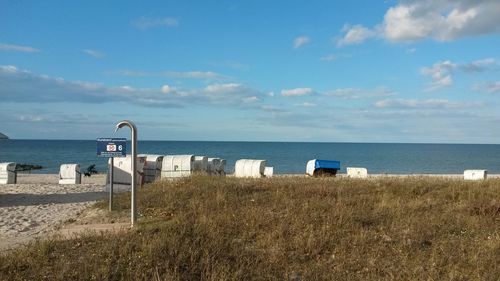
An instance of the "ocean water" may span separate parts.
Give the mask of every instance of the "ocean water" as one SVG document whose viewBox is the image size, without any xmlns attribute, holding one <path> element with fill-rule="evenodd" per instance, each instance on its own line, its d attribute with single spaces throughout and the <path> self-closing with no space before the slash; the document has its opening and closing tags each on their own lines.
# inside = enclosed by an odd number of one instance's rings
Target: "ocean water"
<svg viewBox="0 0 500 281">
<path fill-rule="evenodd" d="M 452 144 L 400 144 L 378 143 L 310 143 L 288 142 L 217 142 L 195 141 L 138 141 L 138 153 L 167 155 L 184 154 L 205 155 L 211 157 L 223 158 L 227 160 L 226 171 L 230 173 L 234 170 L 234 164 L 237 159 L 266 159 L 269 166 L 273 166 L 275 173 L 305 173 L 306 162 L 311 159 L 318 159 L 337 160 L 341 162 L 341 172 L 345 172 L 347 166 L 368 168 L 369 173 L 392 173 L 397 174 L 426 173 L 444 174 L 449 173 L 460 174 L 466 169 L 486 169 L 491 173 L 500 173 L 500 145 Z M 0 162 L 8 162 L 25 163 L 41 165 L 45 168 L 34 173 L 58 173 L 60 163 L 80 163 L 83 170 L 91 164 L 96 164 L 98 171 L 102 172 L 106 171 L 106 158 L 97 158 L 96 153 L 96 141 L 92 140 L 8 140 L 0 142 Z"/>
</svg>

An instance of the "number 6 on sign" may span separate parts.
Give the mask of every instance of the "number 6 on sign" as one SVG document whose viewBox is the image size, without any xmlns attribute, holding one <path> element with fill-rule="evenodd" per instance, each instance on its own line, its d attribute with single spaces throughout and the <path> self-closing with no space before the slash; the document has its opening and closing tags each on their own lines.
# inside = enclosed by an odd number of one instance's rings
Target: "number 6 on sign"
<svg viewBox="0 0 500 281">
<path fill-rule="evenodd" d="M 122 145 L 119 145 L 118 147 L 118 151 L 122 151 L 123 148 Z"/>
</svg>

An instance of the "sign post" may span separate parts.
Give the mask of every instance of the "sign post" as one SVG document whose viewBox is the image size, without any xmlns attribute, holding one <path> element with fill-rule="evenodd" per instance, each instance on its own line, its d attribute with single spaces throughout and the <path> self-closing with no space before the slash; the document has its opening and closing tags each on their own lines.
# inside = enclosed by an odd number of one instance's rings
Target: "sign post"
<svg viewBox="0 0 500 281">
<path fill-rule="evenodd" d="M 128 126 L 131 130 L 131 152 L 132 156 L 131 162 L 132 160 L 131 167 L 132 165 L 131 172 L 131 226 L 133 226 L 136 220 L 136 191 L 137 181 L 136 176 L 137 170 L 136 166 L 137 160 L 137 129 L 134 123 L 130 121 L 126 120 L 121 120 L 116 126 L 115 132 L 124 126 Z"/>
<path fill-rule="evenodd" d="M 109 203 L 109 211 L 112 211 L 113 201 L 113 189 L 114 179 L 113 175 L 114 165 L 114 157 L 110 157 L 110 168 L 109 170 L 110 180 Z"/>
<path fill-rule="evenodd" d="M 97 157 L 109 157 L 110 159 L 109 175 L 110 179 L 109 207 L 109 211 L 113 210 L 112 209 L 113 203 L 113 185 L 114 179 L 113 175 L 114 165 L 114 157 L 126 157 L 126 138 L 97 138 Z"/>
</svg>

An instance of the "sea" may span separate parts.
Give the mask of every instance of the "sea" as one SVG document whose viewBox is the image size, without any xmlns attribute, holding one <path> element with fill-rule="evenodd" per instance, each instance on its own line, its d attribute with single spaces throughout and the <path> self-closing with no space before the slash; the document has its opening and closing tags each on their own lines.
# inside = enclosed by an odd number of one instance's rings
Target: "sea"
<svg viewBox="0 0 500 281">
<path fill-rule="evenodd" d="M 177 155 L 188 154 L 222 158 L 227 160 L 226 171 L 231 174 L 234 170 L 234 165 L 237 159 L 262 159 L 267 160 L 267 166 L 273 166 L 275 174 L 305 174 L 306 162 L 311 159 L 337 160 L 341 162 L 341 172 L 345 172 L 346 167 L 366 167 L 370 173 L 383 174 L 460 174 L 467 169 L 485 169 L 494 174 L 500 173 L 500 145 L 494 144 L 417 144 L 395 143 L 324 143 L 302 142 L 246 142 L 212 141 L 138 141 L 138 152 L 144 154 Z M 60 164 L 79 163 L 83 171 L 90 165 L 95 164 L 98 172 L 107 172 L 107 158 L 99 158 L 96 154 L 96 140 L 1 140 L 0 145 L 0 162 L 11 162 L 42 165 L 43 169 L 31 173 L 58 173 Z M 129 142 L 126 150 L 130 150 Z"/>
</svg>

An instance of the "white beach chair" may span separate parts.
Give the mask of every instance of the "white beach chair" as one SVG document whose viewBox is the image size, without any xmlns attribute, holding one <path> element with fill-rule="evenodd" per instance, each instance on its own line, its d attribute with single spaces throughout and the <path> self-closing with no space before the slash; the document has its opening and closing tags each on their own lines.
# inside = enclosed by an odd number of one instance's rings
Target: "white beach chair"
<svg viewBox="0 0 500 281">
<path fill-rule="evenodd" d="M 225 170 L 226 160 L 218 158 L 208 158 L 208 160 L 207 173 L 210 175 L 215 175 L 224 176 L 225 174 Z"/>
<path fill-rule="evenodd" d="M 241 159 L 236 161 L 235 166 L 235 172 L 234 176 L 237 177 L 248 177 L 259 178 L 264 176 L 264 172 L 266 164 L 266 160 L 243 159 Z"/>
<path fill-rule="evenodd" d="M 163 159 L 161 171 L 161 179 L 168 178 L 173 178 L 186 177 L 191 175 L 193 170 L 194 164 L 194 155 L 166 155 Z"/>
<path fill-rule="evenodd" d="M 132 171 L 132 158 L 130 154 L 125 157 L 116 157 L 113 161 L 114 165 L 113 170 L 113 187 L 114 191 L 130 191 L 131 187 L 132 177 L 131 169 Z M 142 186 L 144 182 L 144 168 L 146 161 L 146 156 L 138 156 L 136 163 L 136 179 L 138 186 Z M 110 176 L 108 172 L 107 180 L 107 184 L 104 191 L 109 191 Z M 108 165 L 110 165 L 110 160 L 108 160 Z"/>
<path fill-rule="evenodd" d="M 465 170 L 464 173 L 464 180 L 485 180 L 487 177 L 487 170 Z"/>
<path fill-rule="evenodd" d="M 17 172 L 15 171 L 16 163 L 10 162 L 8 163 L 0 163 L 0 184 L 16 184 L 17 182 Z"/>
<path fill-rule="evenodd" d="M 63 164 L 60 166 L 59 179 L 59 184 L 81 184 L 81 178 L 80 165 L 78 164 Z"/>
<path fill-rule="evenodd" d="M 273 177 L 274 172 L 274 168 L 272 167 L 265 167 L 264 172 L 264 176 L 267 177 Z"/>
<path fill-rule="evenodd" d="M 155 181 L 160 178 L 161 174 L 161 169 L 164 155 L 153 155 L 141 154 L 137 156 L 140 157 L 146 157 L 146 161 L 143 169 L 144 173 L 144 182 L 147 183 L 151 183 Z"/>
<path fill-rule="evenodd" d="M 194 162 L 193 171 L 198 172 L 203 172 L 208 173 L 208 157 L 206 156 L 195 156 L 194 158 Z"/>
<path fill-rule="evenodd" d="M 347 167 L 347 176 L 351 178 L 367 178 L 368 176 L 368 172 L 366 168 L 356 167 Z"/>
</svg>

